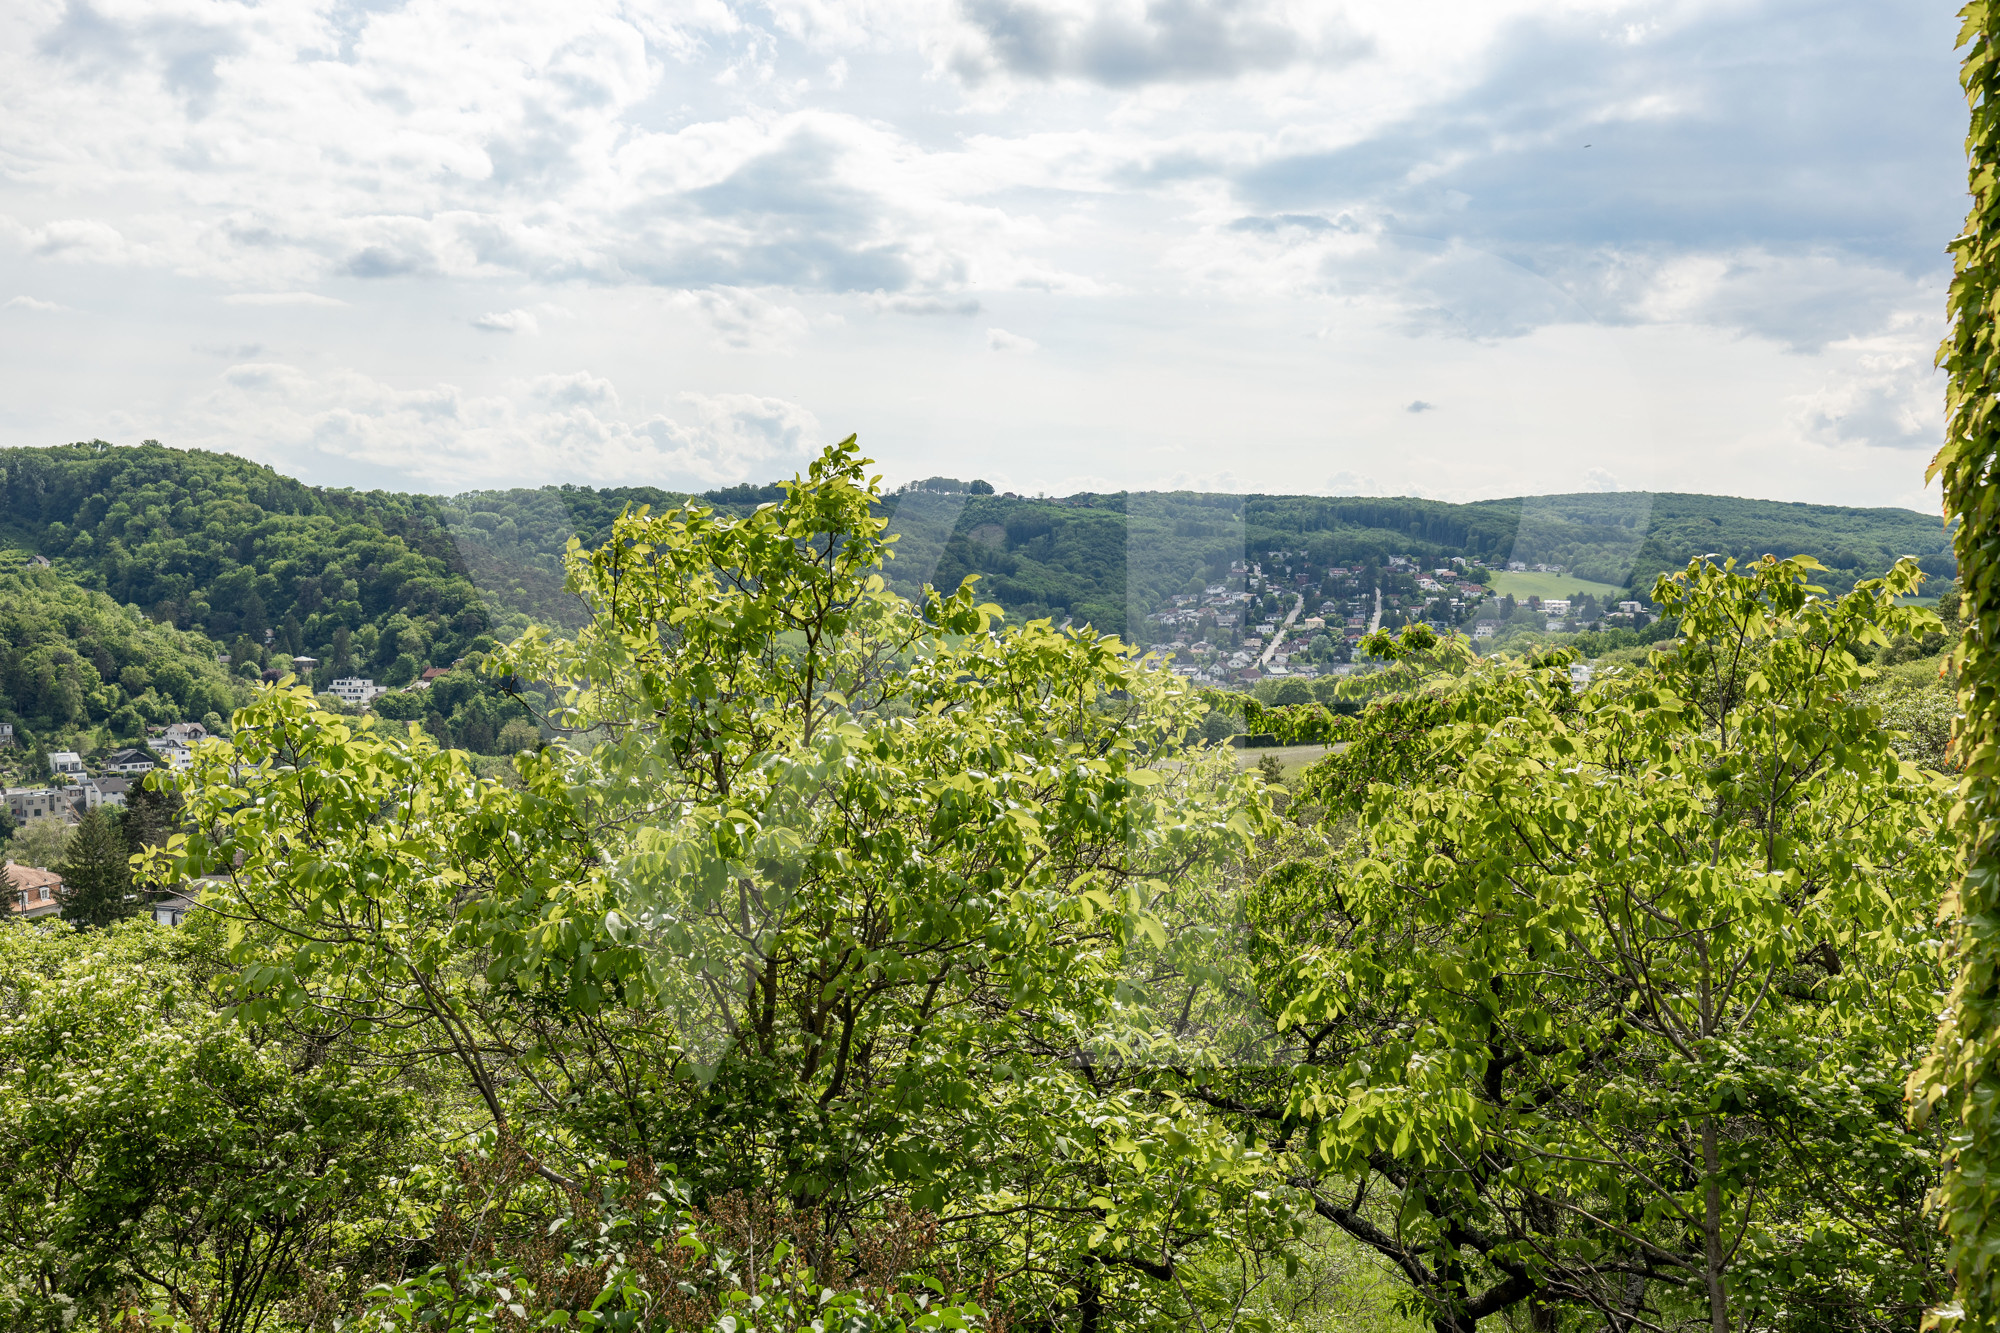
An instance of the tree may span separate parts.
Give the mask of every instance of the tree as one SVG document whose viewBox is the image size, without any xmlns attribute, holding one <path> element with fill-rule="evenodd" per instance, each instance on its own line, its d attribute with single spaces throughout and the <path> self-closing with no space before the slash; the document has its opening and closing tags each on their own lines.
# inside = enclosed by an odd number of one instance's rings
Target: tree
<svg viewBox="0 0 2000 1333">
<path fill-rule="evenodd" d="M 533 722 L 519 717 L 505 723 L 500 730 L 497 743 L 498 751 L 503 754 L 512 754 L 539 748 L 541 743 L 540 731 Z"/>
<path fill-rule="evenodd" d="M 101 928 L 138 911 L 126 842 L 115 819 L 100 808 L 87 811 L 77 826 L 56 869 L 63 879 L 60 897 L 64 919 L 77 926 Z"/>
<path fill-rule="evenodd" d="M 118 823 L 129 854 L 138 855 L 150 848 L 165 848 L 172 834 L 180 829 L 183 805 L 180 795 L 169 786 L 163 786 L 159 779 L 150 779 L 131 788 L 128 794 L 126 808 Z"/>
<path fill-rule="evenodd" d="M 1200 705 L 1168 674 L 1145 670 L 1117 641 L 1038 623 L 1000 630 L 967 585 L 914 605 L 888 591 L 879 572 L 891 549 L 852 441 L 830 450 L 773 505 L 735 519 L 701 507 L 625 515 L 601 548 L 572 554 L 568 574 L 593 616 L 570 641 L 532 630 L 486 663 L 498 679 L 565 681 L 550 723 L 578 740 L 516 755 L 517 786 L 481 781 L 419 732 L 351 726 L 297 690 L 267 690 L 236 717 L 233 748 L 205 748 L 185 786 L 192 831 L 167 860 L 179 875 L 219 875 L 204 901 L 239 933 L 230 992 L 243 1016 L 398 1028 L 452 1060 L 462 1092 L 544 1181 L 568 1189 L 595 1156 L 674 1162 L 698 1202 L 740 1191 L 770 1196 L 828 1237 L 851 1239 L 898 1206 L 948 1218 L 942 1244 L 974 1271 L 1011 1272 L 1007 1301 L 1037 1318 L 1162 1323 L 1231 1299 L 1237 1258 L 1274 1252 L 1296 1222 L 1259 1161 L 1185 1100 L 1107 1074 L 1138 1020 L 1133 982 L 1172 941 L 1159 920 L 1178 894 L 1209 894 L 1211 869 L 1246 844 L 1260 816 L 1253 785 L 1221 757 L 1194 763 L 1167 748 L 1199 719 Z"/>
<path fill-rule="evenodd" d="M 426 712 L 426 701 L 422 692 L 395 691 L 376 697 L 371 706 L 375 714 L 388 720 L 404 722 L 422 719 Z"/>
<path fill-rule="evenodd" d="M 1695 1319 L 1709 1327 L 1909 1328 L 1942 1290 L 1940 1256 L 1922 1212 L 1934 1143 L 1902 1125 L 1897 1090 L 1920 1049 L 1941 974 L 1928 926 L 1955 865 L 1946 782 L 1899 759 L 1847 644 L 1921 630 L 1929 613 L 1897 603 L 1918 585 L 1914 564 L 1833 602 L 1809 584 L 1814 562 L 1764 560 L 1745 570 L 1697 563 L 1654 593 L 1682 622 L 1685 638 L 1636 676 L 1608 675 L 1578 695 L 1561 654 L 1537 663 L 1474 662 L 1459 639 L 1424 645 L 1419 654 L 1459 653 L 1454 671 L 1361 713 L 1351 746 L 1311 771 L 1299 799 L 1328 811 L 1329 856 L 1295 858 L 1268 874 L 1253 904 L 1265 994 L 1298 1044 L 1288 1073 L 1248 1075 L 1222 1105 L 1273 1117 L 1318 1211 L 1403 1270 L 1442 1333 L 1525 1304 L 1536 1327 L 1555 1327 L 1557 1306 L 1583 1310 L 1615 1329 Z M 1379 635 L 1370 651 L 1410 660 L 1412 647 Z"/>
<path fill-rule="evenodd" d="M 354 1301 L 392 1251 L 406 1194 L 397 1181 L 413 1164 L 414 1097 L 388 1061 L 361 1067 L 338 1034 L 249 1028 L 207 1003 L 201 976 L 222 963 L 198 928 L 167 932 L 130 921 L 100 932 L 0 929 L 0 983 L 14 999 L 0 1038 L 0 1226 L 13 1241 L 0 1256 L 0 1319 L 8 1328 L 53 1333 L 88 1324 L 118 1327 L 157 1321 L 230 1333 L 273 1327 L 323 1327 L 324 1305 Z"/>
<path fill-rule="evenodd" d="M 27 821 L 15 830 L 5 850 L 5 858 L 20 864 L 51 870 L 60 863 L 74 830 L 61 818 L 43 818 Z"/>
</svg>

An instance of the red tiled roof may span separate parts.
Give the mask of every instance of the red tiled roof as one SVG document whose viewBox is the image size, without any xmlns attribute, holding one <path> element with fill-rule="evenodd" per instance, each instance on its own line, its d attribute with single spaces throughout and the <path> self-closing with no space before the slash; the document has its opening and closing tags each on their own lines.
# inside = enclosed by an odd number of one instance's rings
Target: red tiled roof
<svg viewBox="0 0 2000 1333">
<path fill-rule="evenodd" d="M 7 910 L 13 912 L 31 911 L 53 903 L 59 898 L 62 881 L 61 876 L 53 872 L 8 861 L 0 869 L 0 879 L 6 882 L 5 905 Z M 49 896 L 44 900 L 41 892 L 46 887 Z"/>
</svg>

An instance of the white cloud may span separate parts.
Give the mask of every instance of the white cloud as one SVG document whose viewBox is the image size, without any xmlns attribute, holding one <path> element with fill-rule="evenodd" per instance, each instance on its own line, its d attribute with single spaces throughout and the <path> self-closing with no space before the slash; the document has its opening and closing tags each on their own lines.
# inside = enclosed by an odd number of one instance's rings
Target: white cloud
<svg viewBox="0 0 2000 1333">
<path fill-rule="evenodd" d="M 679 293 L 674 302 L 677 307 L 694 313 L 711 329 L 713 345 L 723 350 L 751 352 L 789 351 L 810 332 L 810 320 L 796 307 L 778 304 L 752 291 L 727 286 Z"/>
<path fill-rule="evenodd" d="M 222 296 L 223 303 L 234 306 L 296 306 L 329 308 L 344 307 L 347 303 L 339 299 L 315 293 L 300 291 L 281 292 L 233 293 Z"/>
<path fill-rule="evenodd" d="M 1944 422 L 1942 375 L 1933 367 L 1925 346 L 1891 338 L 1853 342 L 1834 349 L 1837 369 L 1817 391 L 1792 398 L 1791 424 L 1802 436 L 1817 443 L 1918 451 L 1926 456 L 1942 445 Z"/>
<path fill-rule="evenodd" d="M 586 371 L 536 377 L 501 393 L 474 394 L 448 382 L 403 389 L 349 369 L 319 375 L 279 362 L 233 365 L 179 423 L 178 439 L 192 445 L 254 440 L 260 457 L 278 459 L 308 451 L 404 475 L 417 485 L 448 491 L 494 483 L 494 459 L 505 459 L 508 478 L 538 484 L 586 476 L 612 482 L 711 486 L 764 477 L 794 467 L 826 441 L 815 415 L 792 402 L 748 393 L 679 393 L 670 412 L 627 414 L 614 384 Z"/>
<path fill-rule="evenodd" d="M 1331 6 L 1266 3 L 1254 0 L 1006 0 L 967 0 L 959 7 L 963 24 L 946 60 L 955 74 L 977 84 L 1002 74 L 1035 81 L 1070 79 L 1112 87 L 1234 79 L 1303 63 L 1342 65 L 1365 53 L 1369 43 L 1346 24 L 1344 11 Z"/>
<path fill-rule="evenodd" d="M 1321 488 L 1326 494 L 1338 496 L 1357 496 L 1370 497 L 1384 495 L 1388 493 L 1373 476 L 1347 471 L 1341 471 L 1326 478 Z"/>
<path fill-rule="evenodd" d="M 1012 467 L 1023 485 L 1200 466 L 1159 458 L 1173 427 L 1253 417 L 1257 439 L 1293 439 L 1242 484 L 1283 489 L 1353 460 L 1405 494 L 1434 473 L 1453 492 L 1507 493 L 1521 477 L 1583 474 L 1545 465 L 1562 438 L 1600 438 L 1607 395 L 1550 370 L 1510 377 L 1523 348 L 1610 340 L 1635 350 L 1631 385 L 1684 405 L 1731 385 L 1706 439 L 1768 438 L 1846 461 L 1813 477 L 1878 477 L 1935 436 L 1922 344 L 1939 335 L 1941 248 L 1963 207 L 1948 13 L 1837 0 L 1830 11 L 1780 0 L 1351 0 L 571 0 L 400 1 L 31 0 L 0 8 L 0 271 L 136 333 L 116 381 L 92 382 L 93 349 L 43 320 L 0 363 L 11 419 L 75 439 L 100 409 L 144 423 L 181 370 L 164 349 L 282 347 L 202 402 L 206 442 L 251 450 L 267 428 L 366 465 L 544 477 L 550 468 L 720 467 L 791 431 L 804 405 L 863 431 L 893 421 L 913 474 Z M 1004 418 L 1021 432 L 949 467 L 916 456 Z M 1420 441 L 1429 454 L 1390 473 L 1365 459 Z M 637 398 L 665 366 L 695 398 Z M 1051 457 L 1017 466 L 1015 439 L 1033 437 Z M 1399 411 L 1418 396 L 1450 407 L 1446 418 Z M 453 442 L 430 461 L 418 420 Z"/>
<path fill-rule="evenodd" d="M 8 300 L 5 304 L 7 308 L 49 313 L 67 311 L 70 307 L 25 295 L 19 295 Z"/>
<path fill-rule="evenodd" d="M 540 332 L 539 321 L 533 312 L 522 308 L 498 312 L 491 312 L 475 317 L 471 322 L 474 327 L 484 331 L 511 334 L 535 334 Z"/>
</svg>

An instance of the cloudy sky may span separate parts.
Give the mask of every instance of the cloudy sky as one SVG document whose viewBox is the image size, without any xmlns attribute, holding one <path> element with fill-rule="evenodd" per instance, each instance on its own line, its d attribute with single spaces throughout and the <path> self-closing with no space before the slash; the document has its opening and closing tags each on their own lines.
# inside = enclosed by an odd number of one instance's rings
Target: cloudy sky
<svg viewBox="0 0 2000 1333">
<path fill-rule="evenodd" d="M 1654 488 L 1930 509 L 1921 474 L 1939 436 L 1944 246 L 1963 218 L 1962 133 L 1949 6 L 1907 0 L 764 0 L 359 0 L 11 0 L 0 17 L 0 444 L 157 440 L 244 454 L 319 483 L 441 490 L 557 481 L 707 485 L 786 474 L 820 444 L 855 431 L 892 482 L 942 472 L 1025 492 L 1152 487 L 1478 497 L 1561 490 Z"/>
</svg>

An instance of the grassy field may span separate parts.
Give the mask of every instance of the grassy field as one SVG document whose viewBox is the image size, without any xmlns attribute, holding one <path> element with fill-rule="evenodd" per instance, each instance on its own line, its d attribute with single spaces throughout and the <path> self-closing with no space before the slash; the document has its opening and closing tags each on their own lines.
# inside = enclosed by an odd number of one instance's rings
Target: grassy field
<svg viewBox="0 0 2000 1333">
<path fill-rule="evenodd" d="M 1238 749 L 1234 752 L 1238 767 L 1245 770 L 1256 767 L 1263 756 L 1276 755 L 1284 766 L 1283 779 L 1288 782 L 1313 763 L 1324 757 L 1328 747 L 1323 744 Z"/>
<path fill-rule="evenodd" d="M 1518 600 L 1531 596 L 1546 598 L 1568 598 L 1585 592 L 1599 598 L 1622 594 L 1624 590 L 1615 586 L 1582 579 L 1566 574 L 1495 571 L 1489 575 L 1488 584 L 1496 595 L 1511 594 Z"/>
</svg>

